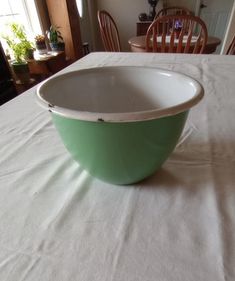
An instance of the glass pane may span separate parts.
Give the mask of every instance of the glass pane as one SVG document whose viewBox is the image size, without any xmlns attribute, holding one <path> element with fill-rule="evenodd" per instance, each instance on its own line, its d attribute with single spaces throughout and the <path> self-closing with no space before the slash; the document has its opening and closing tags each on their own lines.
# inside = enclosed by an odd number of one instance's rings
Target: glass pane
<svg viewBox="0 0 235 281">
<path fill-rule="evenodd" d="M 9 23 L 16 22 L 22 24 L 24 27 L 29 40 L 33 41 L 35 36 L 42 33 L 35 5 L 34 0 L 1 0 L 0 19 L 0 37 L 2 34 L 6 34 L 7 30 L 7 26 L 5 26 Z M 3 39 L 2 42 L 3 48 L 6 50 L 7 46 Z"/>
<path fill-rule="evenodd" d="M 2 0 L 1 2 L 0 17 L 2 17 L 12 13 L 9 3 L 7 0 Z"/>
</svg>

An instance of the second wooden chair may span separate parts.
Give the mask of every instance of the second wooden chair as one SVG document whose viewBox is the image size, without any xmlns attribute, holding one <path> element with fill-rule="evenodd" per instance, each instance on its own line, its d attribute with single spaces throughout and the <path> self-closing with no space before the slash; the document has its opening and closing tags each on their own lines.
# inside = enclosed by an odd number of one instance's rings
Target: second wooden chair
<svg viewBox="0 0 235 281">
<path fill-rule="evenodd" d="M 101 36 L 103 44 L 105 51 L 114 52 L 120 52 L 121 50 L 121 46 L 120 42 L 119 33 L 115 22 L 111 15 L 106 11 L 102 10 L 100 12 L 99 10 L 97 14 L 100 30 Z"/>
<path fill-rule="evenodd" d="M 207 36 L 208 38 L 207 29 L 205 24 L 199 17 L 188 15 L 171 15 L 167 16 L 163 16 L 158 18 L 152 23 L 148 29 L 146 36 L 146 51 L 149 52 L 179 53 L 195 53 L 193 54 L 203 53 L 205 47 L 207 42 Z"/>
</svg>

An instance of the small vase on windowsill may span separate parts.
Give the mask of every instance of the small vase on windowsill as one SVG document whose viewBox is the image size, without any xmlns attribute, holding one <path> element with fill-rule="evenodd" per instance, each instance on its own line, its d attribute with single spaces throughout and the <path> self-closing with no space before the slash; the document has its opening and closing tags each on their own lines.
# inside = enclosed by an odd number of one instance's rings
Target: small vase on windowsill
<svg viewBox="0 0 235 281">
<path fill-rule="evenodd" d="M 43 55 L 41 54 L 46 54 L 48 52 L 47 47 L 45 42 L 45 38 L 44 35 L 37 35 L 35 38 L 35 43 L 36 49 L 38 53 L 38 54 Z"/>
</svg>

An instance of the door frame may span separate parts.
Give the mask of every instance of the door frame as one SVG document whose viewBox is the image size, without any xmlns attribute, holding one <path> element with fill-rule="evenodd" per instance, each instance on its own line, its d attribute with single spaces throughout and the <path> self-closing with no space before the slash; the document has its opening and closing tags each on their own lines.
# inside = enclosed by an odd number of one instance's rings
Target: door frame
<svg viewBox="0 0 235 281">
<path fill-rule="evenodd" d="M 234 25 L 235 21 L 235 0 L 233 2 L 232 9 L 231 13 L 228 19 L 224 37 L 221 43 L 222 45 L 221 49 L 220 54 L 225 54 L 231 40 L 231 39 L 233 36 L 232 31 L 235 35 L 235 28 L 233 31 L 232 29 L 232 25 Z M 195 6 L 195 10 L 194 12 L 196 16 L 198 16 L 200 11 L 200 6 L 202 2 L 202 0 L 196 0 Z"/>
<path fill-rule="evenodd" d="M 199 15 L 200 7 L 202 0 L 196 0 L 195 7 L 195 12 L 194 10 L 195 16 L 198 16 Z"/>
</svg>

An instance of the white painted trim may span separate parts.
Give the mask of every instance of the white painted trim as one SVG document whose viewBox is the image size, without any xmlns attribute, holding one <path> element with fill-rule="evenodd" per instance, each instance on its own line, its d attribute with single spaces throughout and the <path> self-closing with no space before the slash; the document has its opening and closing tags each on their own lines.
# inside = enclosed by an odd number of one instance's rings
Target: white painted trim
<svg viewBox="0 0 235 281">
<path fill-rule="evenodd" d="M 221 50 L 221 54 L 226 54 L 226 52 L 228 48 L 230 43 L 231 43 L 232 39 L 235 34 L 235 27 L 234 29 L 235 21 L 235 1 L 234 1 L 230 17 L 226 32 L 224 38 Z M 232 26 L 234 30 L 232 32 Z"/>
</svg>

